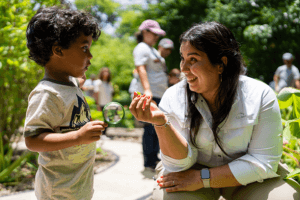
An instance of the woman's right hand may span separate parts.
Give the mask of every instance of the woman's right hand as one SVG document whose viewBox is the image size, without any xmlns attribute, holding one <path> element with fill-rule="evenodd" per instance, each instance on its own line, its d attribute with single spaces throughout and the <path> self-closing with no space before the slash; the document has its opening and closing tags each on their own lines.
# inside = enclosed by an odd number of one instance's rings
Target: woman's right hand
<svg viewBox="0 0 300 200">
<path fill-rule="evenodd" d="M 151 123 L 157 125 L 162 125 L 166 123 L 167 119 L 165 115 L 155 104 L 151 102 L 151 97 L 149 96 L 143 95 L 139 95 L 135 92 L 134 91 L 134 96 L 129 108 L 129 109 L 134 116 L 137 120 L 146 122 Z"/>
</svg>

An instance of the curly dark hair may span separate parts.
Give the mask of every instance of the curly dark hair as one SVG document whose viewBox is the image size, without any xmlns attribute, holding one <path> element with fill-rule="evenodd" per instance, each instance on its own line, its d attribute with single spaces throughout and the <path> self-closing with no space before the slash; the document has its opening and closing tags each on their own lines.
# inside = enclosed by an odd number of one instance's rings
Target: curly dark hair
<svg viewBox="0 0 300 200">
<path fill-rule="evenodd" d="M 180 36 L 180 43 L 188 41 L 197 49 L 207 54 L 209 60 L 213 66 L 219 65 L 223 65 L 222 81 L 218 89 L 215 101 L 215 106 L 217 107 L 217 111 L 212 113 L 213 119 L 212 130 L 216 143 L 225 154 L 230 157 L 223 149 L 218 136 L 219 126 L 228 116 L 234 101 L 237 91 L 239 75 L 244 74 L 243 67 L 244 69 L 244 64 L 242 56 L 239 49 L 239 45 L 231 31 L 225 26 L 217 22 L 206 22 L 204 23 L 196 24 L 189 29 Z M 202 121 L 202 116 L 198 111 L 194 104 L 197 100 L 198 95 L 194 92 L 190 90 L 188 84 L 186 88 L 188 99 L 188 112 L 187 117 L 190 124 L 190 138 L 193 145 L 197 147 L 195 139 Z M 226 66 L 221 59 L 225 55 L 228 61 Z M 190 100 L 194 98 L 194 101 Z"/>
<path fill-rule="evenodd" d="M 99 37 L 101 33 L 100 27 L 97 22 L 92 16 L 87 13 L 81 11 L 68 9 L 64 9 L 56 6 L 39 9 L 30 21 L 28 25 L 26 33 L 27 41 L 27 46 L 29 50 L 29 58 L 33 60 L 38 64 L 44 67 L 48 62 L 53 54 L 52 49 L 53 45 L 59 46 L 65 49 L 69 48 L 71 43 L 75 41 L 82 33 L 86 36 L 92 35 L 93 40 L 96 41 Z"/>
</svg>

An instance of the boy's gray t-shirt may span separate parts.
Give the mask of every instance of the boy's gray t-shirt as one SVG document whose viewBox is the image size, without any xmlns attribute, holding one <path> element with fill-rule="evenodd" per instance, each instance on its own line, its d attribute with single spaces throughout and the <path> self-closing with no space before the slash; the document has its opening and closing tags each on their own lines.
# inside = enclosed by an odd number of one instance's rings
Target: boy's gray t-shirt
<svg viewBox="0 0 300 200">
<path fill-rule="evenodd" d="M 167 69 L 166 68 L 165 59 L 162 57 L 160 55 L 156 49 L 150 46 L 143 42 L 140 42 L 135 48 L 133 52 L 135 65 L 136 66 L 146 65 L 146 69 L 151 91 L 153 95 L 153 97 L 160 98 L 161 98 L 168 87 L 168 78 L 166 73 Z"/>
<path fill-rule="evenodd" d="M 39 166 L 35 180 L 35 192 L 38 199 L 46 200 L 61 199 L 72 199 L 76 200 L 91 199 L 93 194 L 93 166 L 95 157 L 96 147 L 95 142 L 91 143 L 74 146 L 56 151 L 40 152 L 38 160 Z M 24 132 L 24 137 L 34 136 L 46 132 L 60 133 L 63 134 L 67 132 L 77 130 L 89 122 L 91 118 L 90 111 L 82 92 L 74 83 L 67 83 L 46 79 L 42 79 L 30 94 L 28 100 L 28 106 L 25 123 Z"/>
<path fill-rule="evenodd" d="M 292 65 L 290 69 L 285 65 L 281 65 L 283 66 L 278 67 L 275 73 L 275 75 L 279 76 L 279 80 L 278 85 L 280 90 L 281 89 L 284 87 L 294 87 L 294 81 L 299 79 L 300 77 L 299 71 L 298 68 L 293 65 Z"/>
</svg>

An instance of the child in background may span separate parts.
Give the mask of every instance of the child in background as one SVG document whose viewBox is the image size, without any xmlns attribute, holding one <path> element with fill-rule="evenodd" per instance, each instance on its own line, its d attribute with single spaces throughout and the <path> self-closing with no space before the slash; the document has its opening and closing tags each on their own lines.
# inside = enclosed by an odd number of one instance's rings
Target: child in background
<svg viewBox="0 0 300 200">
<path fill-rule="evenodd" d="M 94 94 L 97 105 L 98 112 L 99 111 L 103 111 L 104 108 L 106 104 L 112 101 L 114 93 L 114 89 L 111 82 L 111 73 L 108 67 L 103 67 L 99 72 L 99 79 L 95 80 L 94 85 Z M 110 138 L 106 136 L 106 128 L 102 133 L 102 140 L 109 140 Z"/>
<path fill-rule="evenodd" d="M 174 85 L 182 80 L 182 76 L 180 70 L 176 68 L 175 68 L 171 70 L 168 76 L 168 86 L 170 87 Z"/>
<path fill-rule="evenodd" d="M 93 40 L 97 40 L 101 32 L 96 21 L 89 15 L 83 12 L 55 7 L 40 8 L 28 24 L 26 35 L 27 37 L 27 46 L 29 50 L 30 58 L 45 68 L 45 74 L 43 78 L 29 95 L 24 131 L 25 140 L 27 148 L 32 151 L 39 152 L 39 157 L 38 161 L 39 165 L 35 180 L 35 193 L 38 199 L 48 200 L 53 199 L 70 199 L 74 200 L 91 199 L 93 195 L 93 165 L 95 158 L 96 146 L 95 142 L 100 139 L 101 133 L 108 125 L 101 121 L 91 121 L 91 117 L 89 108 L 80 89 L 77 84 L 74 77 L 83 77 L 91 63 L 92 56 L 90 52 L 90 48 Z"/>
</svg>

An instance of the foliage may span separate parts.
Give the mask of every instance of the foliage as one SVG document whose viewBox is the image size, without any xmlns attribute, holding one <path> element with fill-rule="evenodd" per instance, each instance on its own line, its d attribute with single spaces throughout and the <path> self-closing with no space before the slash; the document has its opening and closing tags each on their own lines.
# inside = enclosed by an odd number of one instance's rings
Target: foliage
<svg viewBox="0 0 300 200">
<path fill-rule="evenodd" d="M 296 180 L 300 183 L 300 163 L 299 165 L 300 159 L 300 130 L 299 126 L 300 118 L 299 106 L 300 98 L 300 91 L 292 88 L 284 88 L 277 96 L 282 115 L 282 122 L 284 127 L 283 134 L 283 138 L 288 142 L 284 143 L 282 161 L 288 165 L 291 172 L 286 178 L 292 178 Z"/>
<path fill-rule="evenodd" d="M 129 36 L 133 36 L 134 34 L 137 30 L 139 26 L 142 22 L 144 20 L 143 11 L 142 7 L 139 5 L 134 5 L 129 7 L 125 10 L 121 10 L 120 13 L 119 13 L 122 20 L 121 21 L 118 28 L 117 27 L 116 33 L 118 37 L 123 37 L 124 35 Z"/>
<path fill-rule="evenodd" d="M 209 0 L 208 3 L 209 8 L 207 12 L 206 20 L 211 21 L 218 21 L 230 28 L 241 45 L 241 50 L 248 68 L 249 76 L 254 77 L 264 76 L 264 81 L 268 83 L 273 80 L 273 75 L 278 66 L 283 65 L 282 58 L 282 54 L 286 52 L 290 52 L 296 56 L 296 65 L 300 65 L 299 42 L 298 35 L 300 31 L 299 8 L 300 3 L 299 0 L 287 0 L 283 1 L 269 0 L 259 0 L 255 1 L 251 0 L 246 1 L 234 0 Z"/>
<path fill-rule="evenodd" d="M 34 8 L 36 5 L 45 6 L 60 4 L 58 0 L 48 0 L 44 1 L 40 0 L 33 1 L 27 0 L 16 0 L 12 1 L 0 1 L 0 11 L 1 15 L 0 22 L 0 41 L 1 45 L 0 50 L 0 92 L 1 96 L 0 101 L 0 134 L 1 138 L 0 145 L 0 182 L 11 180 L 8 175 L 24 162 L 30 155 L 30 153 L 26 152 L 16 159 L 12 159 L 13 153 L 14 151 L 10 143 L 13 138 L 18 135 L 18 128 L 22 125 L 26 113 L 27 101 L 26 99 L 30 92 L 35 86 L 42 76 L 42 68 L 28 59 L 28 51 L 26 45 L 26 30 L 27 24 L 31 18 L 35 13 Z"/>
<path fill-rule="evenodd" d="M 85 10 L 88 12 L 97 19 L 102 26 L 103 27 L 108 24 L 113 24 L 116 20 L 118 16 L 118 12 L 117 12 L 120 6 L 120 4 L 110 0 L 75 0 L 75 4 L 78 10 Z"/>
<path fill-rule="evenodd" d="M 129 86 L 132 79 L 132 72 L 135 67 L 133 61 L 133 57 L 132 53 L 135 45 L 135 43 L 125 36 L 122 38 L 115 38 L 102 32 L 100 37 L 98 41 L 93 44 L 91 48 L 91 52 L 94 57 L 91 61 L 92 65 L 88 68 L 90 69 L 86 72 L 88 78 L 92 74 L 99 74 L 100 69 L 103 67 L 108 67 L 112 74 L 112 82 L 115 88 L 116 95 L 119 90 L 123 90 L 128 91 Z"/>
</svg>

